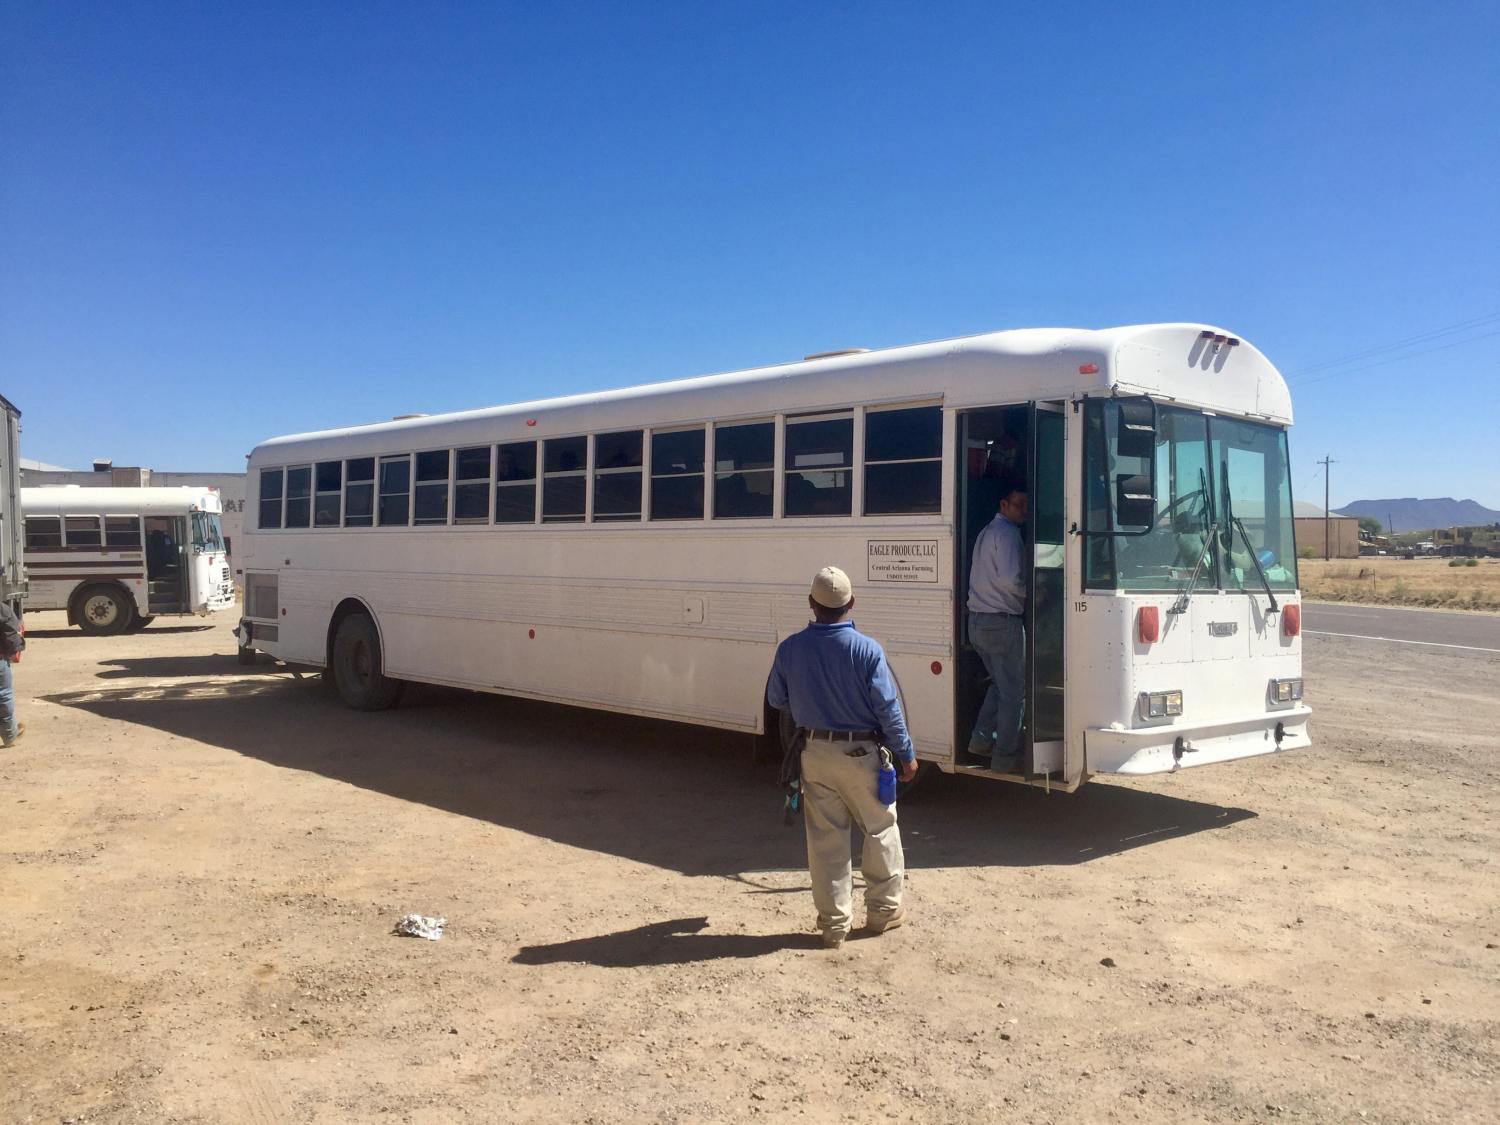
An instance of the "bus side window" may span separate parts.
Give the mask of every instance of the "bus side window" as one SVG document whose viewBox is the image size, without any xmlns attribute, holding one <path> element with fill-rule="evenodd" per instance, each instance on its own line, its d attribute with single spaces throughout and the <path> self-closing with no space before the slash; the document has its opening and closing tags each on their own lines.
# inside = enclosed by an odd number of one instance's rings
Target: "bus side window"
<svg viewBox="0 0 1500 1125">
<path fill-rule="evenodd" d="M 264 529 L 279 529 L 282 525 L 283 469 L 261 469 L 260 474 L 259 505 L 259 528 Z"/>
<path fill-rule="evenodd" d="M 853 419 L 851 411 L 786 417 L 786 450 L 784 514 L 788 516 L 846 516 L 852 513 L 852 471 Z"/>
<path fill-rule="evenodd" d="M 286 491 L 285 528 L 306 528 L 310 526 L 312 481 L 312 466 L 304 465 L 296 467 L 289 467 L 286 471 Z"/>
<path fill-rule="evenodd" d="M 495 469 L 495 523 L 531 523 L 535 521 L 536 498 L 537 454 L 535 441 L 524 441 L 498 445 Z"/>
<path fill-rule="evenodd" d="M 373 526 L 375 461 L 373 457 L 349 459 L 345 464 L 344 527 L 368 527 Z"/>
<path fill-rule="evenodd" d="M 414 493 L 413 523 L 419 525 L 447 524 L 448 520 L 448 497 L 452 458 L 450 449 L 416 453 L 416 483 Z"/>
<path fill-rule="evenodd" d="M 63 547 L 63 523 L 62 516 L 26 516 L 26 550 L 33 550 L 39 547 Z"/>
<path fill-rule="evenodd" d="M 583 436 L 544 440 L 543 522 L 581 522 L 585 519 L 587 475 L 587 438 Z"/>
<path fill-rule="evenodd" d="M 73 547 L 102 546 L 102 536 L 100 528 L 100 517 L 94 516 L 85 517 L 65 517 L 67 545 Z"/>
<path fill-rule="evenodd" d="M 704 514 L 704 478 L 705 432 L 704 427 L 652 433 L 650 516 L 651 520 L 702 519 Z"/>
<path fill-rule="evenodd" d="M 593 516 L 596 521 L 637 521 L 641 519 L 642 491 L 643 437 L 642 430 L 595 435 L 595 467 Z"/>
<path fill-rule="evenodd" d="M 456 454 L 454 497 L 454 523 L 488 523 L 490 515 L 489 502 L 489 479 L 491 468 L 491 447 L 485 446 L 457 449 Z"/>
<path fill-rule="evenodd" d="M 393 457 L 381 457 L 379 463 L 379 489 L 378 522 L 381 526 L 406 526 L 409 522 L 409 508 L 411 480 L 411 455 L 400 455 Z"/>
<path fill-rule="evenodd" d="M 773 515 L 775 423 L 767 421 L 732 425 L 716 425 L 714 433 L 714 518 L 765 518 Z"/>
<path fill-rule="evenodd" d="M 938 513 L 941 507 L 942 433 L 941 407 L 928 407 L 867 410 L 865 417 L 864 515 Z"/>
<path fill-rule="evenodd" d="M 54 549 L 63 546 L 61 517 L 28 517 L 25 521 L 25 549 Z"/>
<path fill-rule="evenodd" d="M 105 517 L 105 545 L 111 547 L 131 548 L 138 549 L 142 546 L 140 518 L 136 516 L 118 516 L 116 517 Z"/>
<path fill-rule="evenodd" d="M 341 461 L 317 462 L 315 474 L 314 527 L 338 527 L 340 523 L 343 466 Z"/>
</svg>

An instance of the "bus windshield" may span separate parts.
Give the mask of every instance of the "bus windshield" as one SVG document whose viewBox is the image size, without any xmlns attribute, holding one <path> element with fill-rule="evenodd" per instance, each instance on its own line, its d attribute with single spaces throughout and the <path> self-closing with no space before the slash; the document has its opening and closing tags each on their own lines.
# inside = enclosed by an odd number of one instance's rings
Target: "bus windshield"
<svg viewBox="0 0 1500 1125">
<path fill-rule="evenodd" d="M 1192 581 L 1194 590 L 1264 590 L 1260 572 L 1273 590 L 1295 590 L 1297 583 L 1287 442 L 1284 429 L 1177 408 L 1159 407 L 1152 458 L 1126 440 L 1122 449 L 1120 404 L 1113 401 L 1090 401 L 1085 416 L 1085 587 L 1180 591 Z M 1150 523 L 1131 523 L 1145 515 L 1120 510 L 1122 489 L 1129 492 L 1129 483 L 1148 479 L 1155 470 L 1154 513 Z"/>
<path fill-rule="evenodd" d="M 224 551 L 219 513 L 194 512 L 191 517 L 192 525 L 192 545 L 194 554 L 220 553 Z"/>
</svg>

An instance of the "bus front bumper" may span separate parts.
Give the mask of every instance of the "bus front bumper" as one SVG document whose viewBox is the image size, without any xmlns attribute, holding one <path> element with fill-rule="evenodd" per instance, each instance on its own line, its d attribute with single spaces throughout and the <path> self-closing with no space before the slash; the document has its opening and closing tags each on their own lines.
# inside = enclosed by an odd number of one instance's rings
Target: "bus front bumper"
<svg viewBox="0 0 1500 1125">
<path fill-rule="evenodd" d="M 1126 729 L 1096 728 L 1086 729 L 1087 772 L 1141 775 L 1169 772 L 1191 766 L 1207 765 L 1310 746 L 1308 730 L 1309 706 L 1299 706 L 1235 719 L 1222 719 Z"/>
</svg>

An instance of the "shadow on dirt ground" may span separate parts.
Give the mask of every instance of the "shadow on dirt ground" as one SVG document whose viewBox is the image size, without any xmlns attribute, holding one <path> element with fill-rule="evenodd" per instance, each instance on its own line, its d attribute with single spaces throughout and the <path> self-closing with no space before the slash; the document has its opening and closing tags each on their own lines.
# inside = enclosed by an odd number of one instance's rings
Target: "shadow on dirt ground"
<svg viewBox="0 0 1500 1125">
<path fill-rule="evenodd" d="M 28 639 L 64 639 L 69 638 L 97 640 L 100 638 L 84 633 L 80 628 L 60 628 L 28 629 L 26 635 Z M 167 634 L 201 632 L 209 631 L 218 627 L 212 624 L 191 624 L 170 626 L 150 625 L 139 631 L 136 635 L 153 634 Z"/>
<path fill-rule="evenodd" d="M 48 702 L 151 728 L 265 761 L 560 842 L 693 875 L 726 875 L 802 867 L 805 857 L 801 826 L 782 826 L 782 794 L 772 766 L 757 764 L 749 735 L 505 697 L 412 685 L 399 709 L 380 713 L 351 712 L 315 677 L 257 675 L 226 656 L 119 660 L 120 673 L 169 676 L 171 666 L 199 676 L 217 661 L 222 675 L 251 672 L 253 678 L 122 687 L 47 696 Z M 902 804 L 903 833 L 910 868 L 1071 865 L 1152 843 L 1218 829 L 1255 816 L 1255 812 L 1095 783 L 1070 796 L 971 778 L 944 777 Z"/>
<path fill-rule="evenodd" d="M 192 654 L 188 655 L 133 657 L 100 660 L 98 664 L 101 670 L 95 674 L 98 679 L 180 678 L 207 676 L 240 676 L 289 675 L 285 669 L 268 662 L 242 666 L 219 654 Z"/>
<path fill-rule="evenodd" d="M 529 965 L 575 962 L 613 968 L 692 963 L 711 960 L 759 957 L 785 949 L 814 949 L 820 947 L 821 937 L 807 932 L 773 935 L 725 934 L 702 934 L 710 922 L 706 916 L 650 924 L 618 932 L 544 945 L 523 947 L 512 959 L 515 963 Z"/>
</svg>

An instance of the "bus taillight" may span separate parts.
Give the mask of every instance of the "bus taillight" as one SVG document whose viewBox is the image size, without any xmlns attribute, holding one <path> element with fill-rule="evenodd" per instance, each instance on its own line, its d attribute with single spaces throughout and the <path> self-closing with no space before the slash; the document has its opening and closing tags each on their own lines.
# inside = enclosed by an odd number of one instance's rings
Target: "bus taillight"
<svg viewBox="0 0 1500 1125">
<path fill-rule="evenodd" d="M 1154 644 L 1160 639 L 1160 620 L 1158 606 L 1142 606 L 1138 613 L 1138 634 L 1140 642 L 1144 644 Z"/>
<path fill-rule="evenodd" d="M 1282 632 L 1285 637 L 1297 637 L 1300 633 L 1300 604 L 1288 604 L 1282 608 Z"/>
</svg>

